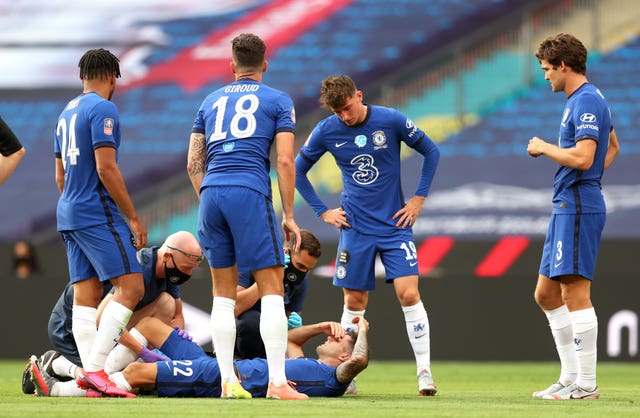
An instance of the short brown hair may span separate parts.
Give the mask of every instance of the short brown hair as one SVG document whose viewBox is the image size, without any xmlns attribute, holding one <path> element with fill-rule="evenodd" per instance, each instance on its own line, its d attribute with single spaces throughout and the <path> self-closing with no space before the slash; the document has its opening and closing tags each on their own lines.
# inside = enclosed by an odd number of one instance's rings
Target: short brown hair
<svg viewBox="0 0 640 418">
<path fill-rule="evenodd" d="M 328 77 L 322 82 L 320 98 L 319 99 L 321 106 L 330 109 L 336 109 L 342 107 L 347 100 L 355 95 L 357 91 L 355 83 L 348 75 L 334 75 Z"/>
<path fill-rule="evenodd" d="M 575 72 L 581 74 L 586 74 L 587 50 L 580 40 L 572 35 L 563 33 L 558 34 L 547 38 L 541 42 L 535 55 L 539 61 L 545 60 L 555 68 L 563 62 Z"/>
<path fill-rule="evenodd" d="M 262 39 L 255 34 L 247 33 L 242 33 L 234 38 L 231 42 L 232 44 L 232 58 L 236 66 L 242 68 L 255 69 L 260 68 L 265 60 L 266 45 Z"/>
<path fill-rule="evenodd" d="M 301 236 L 300 251 L 305 250 L 307 251 L 309 255 L 315 258 L 318 258 L 322 255 L 320 242 L 314 234 L 307 230 L 302 229 L 301 232 Z"/>
</svg>

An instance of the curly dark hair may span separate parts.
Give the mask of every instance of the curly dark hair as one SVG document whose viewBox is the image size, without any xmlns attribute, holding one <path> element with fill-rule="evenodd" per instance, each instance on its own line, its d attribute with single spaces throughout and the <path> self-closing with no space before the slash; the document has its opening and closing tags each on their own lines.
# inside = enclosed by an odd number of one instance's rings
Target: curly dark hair
<svg viewBox="0 0 640 418">
<path fill-rule="evenodd" d="M 80 80 L 106 79 L 113 74 L 118 79 L 121 75 L 119 65 L 119 59 L 109 51 L 102 48 L 87 51 L 81 58 L 78 65 L 80 72 Z"/>
<path fill-rule="evenodd" d="M 555 68 L 563 62 L 575 72 L 581 74 L 586 75 L 587 50 L 580 40 L 572 35 L 564 33 L 561 33 L 547 38 L 541 42 L 535 54 L 536 58 L 540 61 L 545 60 Z"/>
</svg>

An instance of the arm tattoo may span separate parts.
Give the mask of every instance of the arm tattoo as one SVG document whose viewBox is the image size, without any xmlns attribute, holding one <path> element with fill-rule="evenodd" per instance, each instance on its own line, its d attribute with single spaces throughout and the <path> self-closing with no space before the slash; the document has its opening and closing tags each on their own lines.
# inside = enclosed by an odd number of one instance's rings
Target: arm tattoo
<svg viewBox="0 0 640 418">
<path fill-rule="evenodd" d="M 336 370 L 336 376 L 338 381 L 344 383 L 350 382 L 359 373 L 367 367 L 369 358 L 369 350 L 367 338 L 367 333 L 365 329 L 359 329 L 358 336 L 349 360 L 339 365 Z"/>
<path fill-rule="evenodd" d="M 205 135 L 199 133 L 195 133 L 191 135 L 190 148 L 190 152 L 191 158 L 189 175 L 192 176 L 202 173 L 204 173 L 204 169 L 206 158 L 206 146 Z"/>
</svg>

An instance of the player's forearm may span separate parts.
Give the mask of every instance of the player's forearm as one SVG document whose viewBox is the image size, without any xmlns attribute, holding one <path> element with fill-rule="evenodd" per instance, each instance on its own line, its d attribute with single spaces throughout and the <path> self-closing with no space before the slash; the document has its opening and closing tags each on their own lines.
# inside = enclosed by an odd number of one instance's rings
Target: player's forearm
<svg viewBox="0 0 640 418">
<path fill-rule="evenodd" d="M 259 290 L 257 284 L 253 283 L 249 288 L 244 288 L 238 287 L 239 290 L 237 292 L 236 303 L 234 311 L 235 316 L 237 317 L 248 310 L 250 308 L 258 301 L 259 297 Z"/>
<path fill-rule="evenodd" d="M 117 205 L 121 212 L 130 220 L 134 220 L 138 218 L 135 208 L 127 190 L 124 180 L 118 167 L 116 165 L 98 169 L 99 178 L 111 197 Z"/>
<path fill-rule="evenodd" d="M 365 328 L 358 328 L 358 336 L 349 360 L 339 365 L 336 370 L 336 375 L 338 382 L 347 383 L 351 381 L 363 370 L 368 366 L 369 354 L 369 349 L 368 345 L 367 332 Z"/>
<path fill-rule="evenodd" d="M 416 190 L 416 195 L 426 197 L 428 194 L 433 181 L 440 157 L 440 152 L 436 145 L 432 142 L 428 141 L 429 146 L 425 147 L 423 165 L 422 163 L 420 180 Z"/>
<path fill-rule="evenodd" d="M 65 175 L 64 169 L 61 158 L 56 158 L 55 165 L 56 165 L 55 172 L 55 178 L 56 184 L 58 191 L 60 194 L 63 192 L 64 186 L 64 173 Z"/>
<path fill-rule="evenodd" d="M 294 217 L 294 199 L 296 179 L 295 165 L 293 159 L 285 157 L 281 159 L 279 156 L 277 163 L 277 169 L 278 185 L 281 199 L 283 214 L 286 220 Z"/>
<path fill-rule="evenodd" d="M 123 332 L 118 341 L 121 344 L 125 346 L 137 354 L 143 349 L 143 345 L 136 339 L 124 328 Z"/>
<path fill-rule="evenodd" d="M 292 329 L 288 331 L 288 341 L 300 347 L 305 343 L 311 338 L 317 335 L 323 334 L 324 332 L 322 325 L 322 323 L 317 323 L 315 324 L 305 325 Z"/>
<path fill-rule="evenodd" d="M 296 158 L 296 188 L 305 201 L 312 207 L 317 216 L 320 216 L 329 209 L 320 198 L 313 187 L 307 176 L 308 172 L 312 166 L 312 164 L 306 160 L 300 153 Z"/>
<path fill-rule="evenodd" d="M 206 154 L 206 139 L 204 134 L 198 133 L 192 133 L 190 139 L 187 161 L 187 171 L 196 195 L 199 197 L 200 193 L 200 188 L 205 174 Z"/>
<path fill-rule="evenodd" d="M 615 130 L 612 130 L 610 134 L 609 144 L 607 149 L 607 153 L 605 159 L 604 168 L 607 169 L 613 162 L 617 156 L 620 150 L 620 147 Z"/>
<path fill-rule="evenodd" d="M 21 147 L 21 149 L 12 154 L 8 156 L 4 156 L 0 155 L 0 184 L 3 184 L 15 170 L 25 153 L 25 149 Z"/>
</svg>

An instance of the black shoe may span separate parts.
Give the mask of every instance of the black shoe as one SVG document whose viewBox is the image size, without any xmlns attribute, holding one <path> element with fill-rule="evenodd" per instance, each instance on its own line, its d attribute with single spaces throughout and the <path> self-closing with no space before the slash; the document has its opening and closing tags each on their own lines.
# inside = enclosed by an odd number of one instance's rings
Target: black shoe
<svg viewBox="0 0 640 418">
<path fill-rule="evenodd" d="M 58 377 L 56 373 L 54 372 L 53 367 L 53 361 L 57 358 L 61 356 L 61 354 L 54 350 L 49 350 L 42 355 L 38 360 L 38 362 L 41 368 L 46 371 L 49 375 L 54 377 Z"/>
<path fill-rule="evenodd" d="M 50 396 L 50 394 L 54 384 L 58 382 L 57 379 L 51 376 L 46 372 L 45 368 L 40 366 L 38 358 L 35 355 L 30 358 L 31 366 L 30 375 L 31 373 L 31 380 L 35 387 L 35 396 Z"/>
<path fill-rule="evenodd" d="M 31 361 L 28 361 L 23 371 L 22 380 L 22 390 L 24 394 L 34 394 L 35 390 L 35 386 L 31 379 Z"/>
</svg>

